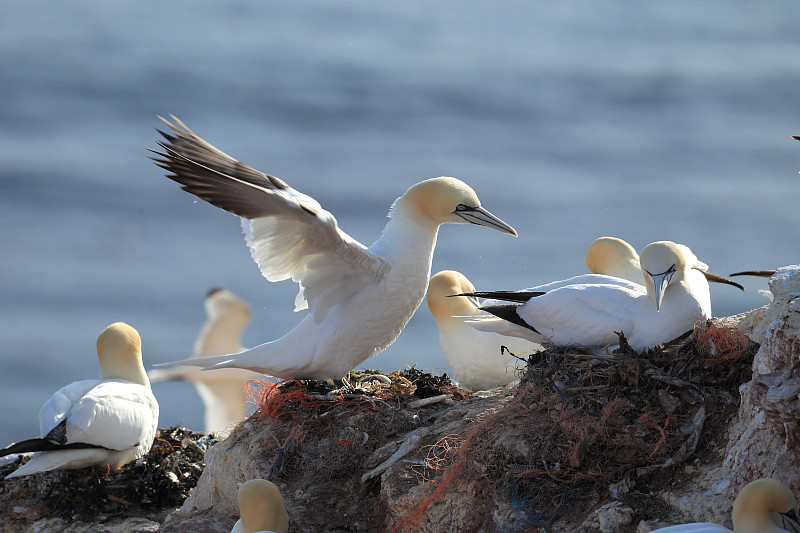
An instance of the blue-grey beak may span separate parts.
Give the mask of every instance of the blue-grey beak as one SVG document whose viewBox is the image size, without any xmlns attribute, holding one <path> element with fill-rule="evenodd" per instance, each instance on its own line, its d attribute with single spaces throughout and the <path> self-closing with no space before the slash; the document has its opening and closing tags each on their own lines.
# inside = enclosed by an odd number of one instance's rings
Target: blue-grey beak
<svg viewBox="0 0 800 533">
<path fill-rule="evenodd" d="M 518 236 L 517 232 L 511 226 L 481 207 L 473 207 L 459 204 L 454 212 L 457 215 L 467 222 L 492 228 L 497 230 L 514 236 Z"/>
<path fill-rule="evenodd" d="M 660 307 L 665 292 L 670 283 L 672 278 L 676 271 L 674 265 L 669 269 L 663 273 L 657 274 L 647 273 L 652 279 L 654 287 L 654 295 L 658 312 L 660 311 Z"/>
</svg>

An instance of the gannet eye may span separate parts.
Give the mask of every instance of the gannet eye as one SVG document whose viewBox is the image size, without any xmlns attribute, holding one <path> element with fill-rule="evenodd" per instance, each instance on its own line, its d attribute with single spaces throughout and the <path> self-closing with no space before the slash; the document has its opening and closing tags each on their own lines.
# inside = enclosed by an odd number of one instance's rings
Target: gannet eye
<svg viewBox="0 0 800 533">
<path fill-rule="evenodd" d="M 456 208 L 456 211 L 463 211 L 473 209 L 463 204 L 459 204 Z"/>
</svg>

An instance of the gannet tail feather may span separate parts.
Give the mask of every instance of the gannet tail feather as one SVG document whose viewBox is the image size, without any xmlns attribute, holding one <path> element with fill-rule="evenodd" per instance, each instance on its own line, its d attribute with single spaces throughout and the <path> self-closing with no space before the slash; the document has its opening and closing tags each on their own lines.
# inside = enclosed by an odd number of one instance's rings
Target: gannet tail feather
<svg viewBox="0 0 800 533">
<path fill-rule="evenodd" d="M 52 451 L 76 449 L 101 448 L 106 449 L 102 446 L 79 442 L 63 444 L 44 438 L 32 438 L 11 445 L 5 448 L 0 450 L 0 457 L 14 454 L 45 451 Z"/>
<path fill-rule="evenodd" d="M 218 356 L 198 357 L 175 361 L 155 364 L 152 366 L 159 367 L 189 366 L 205 368 L 216 367 L 220 364 L 232 360 L 236 354 L 227 354 Z"/>
<path fill-rule="evenodd" d="M 538 334 L 540 333 L 520 317 L 517 312 L 518 304 L 508 304 L 506 305 L 492 305 L 481 307 L 480 309 L 509 322 L 533 331 Z M 488 294 L 496 294 L 494 293 L 485 293 Z"/>
<path fill-rule="evenodd" d="M 100 448 L 108 449 L 102 446 L 84 442 L 80 442 L 66 443 L 66 420 L 61 420 L 45 437 L 28 439 L 12 444 L 5 448 L 0 450 L 0 457 L 13 454 L 43 451 L 49 451 L 75 449 Z"/>
<path fill-rule="evenodd" d="M 746 289 L 741 285 L 733 281 L 721 276 L 705 271 L 701 271 L 707 281 L 731 285 L 738 288 L 743 291 Z M 736 275 L 735 273 L 731 275 Z"/>
<path fill-rule="evenodd" d="M 547 292 L 537 291 L 488 291 L 484 292 L 478 291 L 453 295 L 452 296 L 476 297 L 480 298 L 501 300 L 506 301 L 520 303 L 524 303 L 531 299 L 531 298 L 544 295 Z"/>
<path fill-rule="evenodd" d="M 744 271 L 730 274 L 730 276 L 737 276 L 744 275 L 764 277 L 770 277 L 775 274 L 776 270 L 759 270 L 755 271 Z"/>
</svg>

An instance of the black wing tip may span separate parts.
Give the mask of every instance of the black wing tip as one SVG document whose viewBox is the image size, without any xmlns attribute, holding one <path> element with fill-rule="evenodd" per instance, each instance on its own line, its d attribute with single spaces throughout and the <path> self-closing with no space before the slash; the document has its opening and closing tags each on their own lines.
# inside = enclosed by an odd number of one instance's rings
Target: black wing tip
<svg viewBox="0 0 800 533">
<path fill-rule="evenodd" d="M 474 297 L 488 299 L 494 299 L 519 303 L 524 303 L 535 297 L 544 295 L 547 292 L 537 291 L 475 291 L 473 292 L 452 295 L 450 296 L 461 296 Z"/>
<path fill-rule="evenodd" d="M 62 444 L 51 439 L 47 438 L 34 438 L 18 442 L 0 450 L 0 457 L 2 457 L 13 454 L 64 450 L 73 449 L 104 448 L 103 446 L 77 442 L 75 443 Z"/>
<path fill-rule="evenodd" d="M 510 303 L 512 304 L 483 306 L 478 309 L 480 309 L 506 321 L 530 330 L 538 334 L 540 334 L 536 329 L 521 318 L 517 312 L 517 310 L 520 304 Z"/>
</svg>

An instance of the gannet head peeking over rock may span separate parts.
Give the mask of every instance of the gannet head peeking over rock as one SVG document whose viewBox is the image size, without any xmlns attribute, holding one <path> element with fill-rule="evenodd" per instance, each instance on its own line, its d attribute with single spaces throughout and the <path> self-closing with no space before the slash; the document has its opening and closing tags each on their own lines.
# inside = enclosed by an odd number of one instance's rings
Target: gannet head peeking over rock
<svg viewBox="0 0 800 533">
<path fill-rule="evenodd" d="M 465 318 L 485 313 L 478 309 L 479 303 L 474 297 L 451 297 L 455 295 L 475 291 L 474 287 L 464 275 L 456 271 L 448 270 L 436 273 L 430 280 L 427 295 L 427 304 L 438 326 L 441 348 L 452 370 L 455 380 L 462 386 L 475 390 L 483 390 L 506 384 L 517 379 L 516 370 L 516 360 L 511 354 L 519 356 L 526 355 L 541 349 L 541 346 L 520 338 L 505 336 L 496 333 L 480 331 L 466 324 Z"/>
<path fill-rule="evenodd" d="M 780 533 L 787 532 L 794 533 L 800 531 L 800 517 L 797 500 L 787 485 L 775 479 L 761 479 L 750 483 L 741 490 L 735 501 L 732 515 L 735 532 L 769 532 Z"/>
<path fill-rule="evenodd" d="M 586 257 L 586 265 L 592 273 L 618 277 L 636 283 L 642 283 L 642 275 L 638 255 L 633 247 L 624 240 L 614 237 L 605 236 L 597 239 L 590 245 Z"/>
<path fill-rule="evenodd" d="M 283 499 L 278 489 L 272 482 L 261 479 L 254 479 L 240 485 L 238 491 L 238 499 L 241 517 L 234 526 L 231 533 L 288 533 L 288 517 Z"/>
<path fill-rule="evenodd" d="M 242 217 L 246 240 L 253 258 L 269 282 L 291 278 L 299 283 L 300 290 L 295 302 L 295 310 L 309 309 L 309 315 L 291 331 L 279 339 L 237 354 L 183 360 L 172 363 L 212 368 L 238 367 L 284 378 L 340 378 L 357 365 L 395 340 L 423 299 L 427 286 L 439 224 L 472 222 L 516 235 L 513 228 L 484 209 L 473 190 L 461 181 L 450 177 L 432 178 L 410 187 L 393 205 L 388 222 L 378 240 L 368 249 L 338 228 L 337 220 L 314 199 L 293 189 L 283 181 L 260 172 L 235 160 L 197 136 L 176 119 L 178 126 L 167 123 L 173 133 L 162 133 L 167 142 L 159 143 L 165 152 L 158 152 L 157 164 L 169 171 L 167 177 L 181 184 L 183 189 L 212 204 Z"/>
<path fill-rule="evenodd" d="M 142 364 L 141 341 L 138 331 L 119 321 L 109 326 L 98 338 L 97 347 L 101 378 L 74 382 L 57 391 L 42 407 L 39 418 L 41 438 L 31 439 L 14 444 L 0 451 L 0 456 L 16 453 L 36 452 L 29 462 L 7 477 L 12 478 L 57 469 L 74 469 L 97 465 L 120 466 L 141 457 L 149 451 L 156 433 L 158 417 L 158 406 Z"/>
<path fill-rule="evenodd" d="M 775 479 L 760 479 L 747 484 L 739 493 L 734 502 L 732 515 L 734 528 L 733 533 L 797 533 L 800 529 L 800 520 L 798 520 L 798 505 L 796 499 L 787 485 Z M 688 523 L 657 529 L 650 533 L 732 533 L 729 529 L 722 526 L 710 523 Z"/>
</svg>

